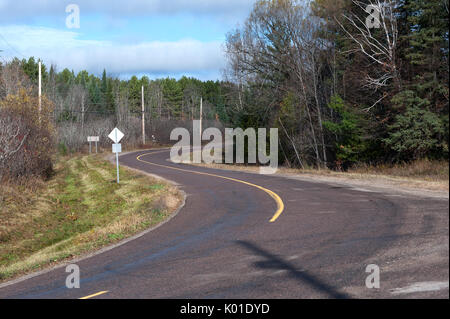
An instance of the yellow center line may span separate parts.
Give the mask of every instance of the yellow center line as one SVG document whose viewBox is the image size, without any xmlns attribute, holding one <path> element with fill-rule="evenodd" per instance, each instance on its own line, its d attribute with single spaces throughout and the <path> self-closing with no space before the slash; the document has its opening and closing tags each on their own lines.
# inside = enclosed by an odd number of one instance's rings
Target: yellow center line
<svg viewBox="0 0 450 319">
<path fill-rule="evenodd" d="M 80 299 L 88 299 L 101 295 L 108 293 L 110 291 L 101 291 L 99 292 L 94 294 L 79 298 Z"/>
<path fill-rule="evenodd" d="M 282 200 L 279 195 L 272 191 L 268 189 L 258 185 L 241 180 L 224 176 L 208 173 L 189 170 L 158 164 L 146 161 L 141 159 L 141 157 L 154 154 L 166 152 L 166 150 L 163 151 L 153 152 L 140 155 L 136 159 L 141 162 L 156 166 L 180 171 L 187 172 L 195 174 L 209 176 L 219 178 L 236 182 L 244 184 L 253 187 L 257 188 L 265 192 L 273 198 L 277 204 L 277 210 L 273 217 L 270 219 L 271 224 L 277 220 L 284 210 L 284 204 Z"/>
</svg>

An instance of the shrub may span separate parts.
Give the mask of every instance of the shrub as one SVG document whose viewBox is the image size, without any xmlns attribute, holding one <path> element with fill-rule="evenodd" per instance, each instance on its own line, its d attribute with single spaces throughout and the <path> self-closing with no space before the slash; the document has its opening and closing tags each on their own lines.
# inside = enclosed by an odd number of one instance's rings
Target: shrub
<svg viewBox="0 0 450 319">
<path fill-rule="evenodd" d="M 445 141 L 445 124 L 437 114 L 429 110 L 431 104 L 428 100 L 419 98 L 413 91 L 403 91 L 393 98 L 393 103 L 399 107 L 404 108 L 404 112 L 396 116 L 394 123 L 388 127 L 389 131 L 389 137 L 384 140 L 385 144 L 398 154 L 399 158 L 410 160 L 418 159 L 426 157 L 434 157 L 438 154 L 448 154 L 448 146 Z"/>
<path fill-rule="evenodd" d="M 31 95 L 31 91 L 22 88 L 18 90 L 18 94 L 10 94 L 0 101 L 0 178 L 7 176 L 14 178 L 18 178 L 24 176 L 37 176 L 48 177 L 52 171 L 52 159 L 54 140 L 54 131 L 51 121 L 52 104 L 44 96 L 42 99 L 42 109 L 40 114 L 38 110 L 38 98 Z"/>
<path fill-rule="evenodd" d="M 58 153 L 63 156 L 66 156 L 68 154 L 68 150 L 67 147 L 64 142 L 60 142 L 58 145 Z"/>
<path fill-rule="evenodd" d="M 334 111 L 336 119 L 335 121 L 324 121 L 323 125 L 335 138 L 336 168 L 340 169 L 345 168 L 358 161 L 361 160 L 363 154 L 366 146 L 363 140 L 363 131 L 360 125 L 363 121 L 362 116 L 353 111 L 345 105 L 343 99 L 336 95 L 332 96 L 331 101 L 327 106 Z"/>
</svg>

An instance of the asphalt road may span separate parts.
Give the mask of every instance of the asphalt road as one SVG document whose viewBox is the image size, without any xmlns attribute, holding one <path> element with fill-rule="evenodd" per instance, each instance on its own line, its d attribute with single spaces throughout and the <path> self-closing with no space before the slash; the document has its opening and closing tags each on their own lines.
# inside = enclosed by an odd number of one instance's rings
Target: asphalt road
<svg viewBox="0 0 450 319">
<path fill-rule="evenodd" d="M 448 298 L 449 263 L 448 250 L 449 227 L 448 199 L 435 199 L 394 193 L 385 194 L 347 187 L 308 182 L 279 177 L 209 169 L 170 163 L 168 151 L 148 151 L 123 155 L 120 163 L 177 182 L 187 195 L 186 204 L 175 217 L 161 227 L 121 246 L 78 262 L 81 272 L 81 289 L 66 289 L 65 284 L 67 273 L 61 268 L 0 288 L 0 298 L 157 298 Z M 377 264 L 380 268 L 380 289 L 368 289 L 365 284 L 368 275 L 365 271 L 368 264 Z"/>
</svg>

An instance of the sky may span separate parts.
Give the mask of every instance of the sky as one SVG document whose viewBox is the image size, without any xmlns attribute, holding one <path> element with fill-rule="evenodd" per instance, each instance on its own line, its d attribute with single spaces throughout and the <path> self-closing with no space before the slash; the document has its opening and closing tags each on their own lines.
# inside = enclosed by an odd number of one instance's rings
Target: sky
<svg viewBox="0 0 450 319">
<path fill-rule="evenodd" d="M 108 75 L 125 79 L 134 75 L 141 76 L 146 75 L 151 78 L 191 76 L 204 80 L 220 80 L 226 64 L 226 59 L 223 52 L 226 34 L 243 23 L 250 12 L 255 0 L 63 0 L 0 0 L 0 59 L 8 61 L 15 56 L 21 59 L 32 56 L 42 59 L 46 65 L 54 64 L 60 72 L 64 67 L 77 72 L 84 69 L 99 76 L 105 68 Z M 79 29 L 77 23 L 77 7 L 79 11 Z"/>
</svg>

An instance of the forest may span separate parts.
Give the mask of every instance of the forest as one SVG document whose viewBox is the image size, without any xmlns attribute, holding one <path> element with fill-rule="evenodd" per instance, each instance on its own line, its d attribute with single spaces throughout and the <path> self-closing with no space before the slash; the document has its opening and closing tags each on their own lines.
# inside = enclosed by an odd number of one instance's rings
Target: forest
<svg viewBox="0 0 450 319">
<path fill-rule="evenodd" d="M 312 166 L 342 169 L 361 162 L 376 165 L 382 163 L 407 162 L 422 158 L 448 159 L 448 101 L 448 70 L 448 0 L 409 0 L 369 1 L 317 0 L 307 3 L 301 1 L 279 0 L 258 2 L 243 28 L 232 31 L 227 38 L 227 51 L 230 63 L 230 77 L 237 86 L 238 103 L 231 119 L 235 125 L 279 127 L 283 134 L 280 142 L 286 163 L 301 167 Z M 366 9 L 370 3 L 376 8 L 378 26 L 373 27 L 367 20 L 370 16 Z"/>
<path fill-rule="evenodd" d="M 0 117 L 4 123 L 0 129 L 3 146 L 0 150 L 0 167 L 10 167 L 12 159 L 25 154 L 28 144 L 41 141 L 47 154 L 51 148 L 66 152 L 81 150 L 88 134 L 104 134 L 116 125 L 128 131 L 128 143 L 138 146 L 140 142 L 141 92 L 143 86 L 148 137 L 155 136 L 157 141 L 166 144 L 172 127 L 192 125 L 192 120 L 200 117 L 200 98 L 203 102 L 203 116 L 208 126 L 242 128 L 279 128 L 279 162 L 289 167 L 345 170 L 361 163 L 373 165 L 409 162 L 424 158 L 448 161 L 449 121 L 448 0 L 397 0 L 375 1 L 329 0 L 302 1 L 294 0 L 261 0 L 256 2 L 245 23 L 227 34 L 224 46 L 228 62 L 220 81 L 203 81 L 189 77 L 154 79 L 145 76 L 126 79 L 109 75 L 107 70 L 98 75 L 57 68 L 65 66 L 43 65 L 42 74 L 46 129 L 32 138 L 32 128 L 38 120 L 24 120 L 31 113 L 36 102 L 38 79 L 38 57 L 5 61 L 0 64 Z M 11 138 L 15 131 L 8 123 L 23 122 L 15 139 Z M 370 3 L 376 10 L 366 11 Z M 17 175 L 25 172 L 18 169 Z"/>
</svg>

